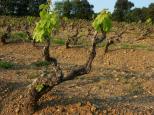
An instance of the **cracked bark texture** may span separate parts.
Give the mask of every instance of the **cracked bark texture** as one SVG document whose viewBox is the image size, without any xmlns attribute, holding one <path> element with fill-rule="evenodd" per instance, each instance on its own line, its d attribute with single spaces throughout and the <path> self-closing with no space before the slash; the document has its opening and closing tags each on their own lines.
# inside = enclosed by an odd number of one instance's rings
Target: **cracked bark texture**
<svg viewBox="0 0 154 115">
<path fill-rule="evenodd" d="M 59 65 L 60 64 L 56 64 L 52 65 L 52 70 L 53 70 L 52 74 L 46 75 L 45 73 L 43 76 L 36 79 L 33 82 L 28 88 L 28 92 L 25 101 L 25 109 L 23 109 L 26 113 L 27 114 L 32 114 L 36 111 L 37 105 L 38 102 L 41 97 L 46 93 L 51 90 L 52 90 L 53 87 L 60 84 L 61 83 L 65 81 L 74 79 L 78 76 L 85 75 L 83 74 L 87 74 L 91 71 L 92 65 L 92 63 L 96 55 L 96 45 L 101 42 L 106 38 L 106 33 L 104 32 L 102 32 L 102 36 L 101 38 L 97 38 L 97 31 L 93 37 L 92 47 L 87 61 L 83 66 L 76 68 L 73 69 L 64 77 L 63 73 Z M 42 91 L 37 91 L 36 88 L 38 85 L 42 85 L 44 87 L 40 90 Z M 45 47 L 47 47 L 47 52 L 49 49 L 49 44 Z M 46 59 L 50 58 L 50 55 L 47 55 Z M 52 60 L 48 60 L 49 62 Z M 57 63 L 57 60 L 56 61 Z"/>
<path fill-rule="evenodd" d="M 5 32 L 4 33 L 1 37 L 1 42 L 3 45 L 7 44 L 7 41 L 6 40 L 10 38 L 11 30 L 11 26 L 9 24 L 6 28 Z"/>
</svg>

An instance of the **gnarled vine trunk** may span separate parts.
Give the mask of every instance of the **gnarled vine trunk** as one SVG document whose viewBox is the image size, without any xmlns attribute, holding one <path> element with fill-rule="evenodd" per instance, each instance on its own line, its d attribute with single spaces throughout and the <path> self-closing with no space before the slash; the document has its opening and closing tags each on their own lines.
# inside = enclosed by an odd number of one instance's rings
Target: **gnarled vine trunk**
<svg viewBox="0 0 154 115">
<path fill-rule="evenodd" d="M 91 71 L 92 65 L 92 63 L 96 55 L 96 45 L 101 42 L 106 38 L 106 33 L 104 32 L 102 32 L 102 36 L 99 40 L 97 37 L 97 33 L 96 32 L 93 38 L 93 41 L 91 50 L 87 61 L 83 66 L 76 68 L 72 70 L 64 77 L 63 73 L 59 65 L 57 64 L 53 65 L 52 68 L 54 71 L 54 73 L 52 74 L 42 76 L 34 80 L 34 82 L 29 86 L 28 91 L 26 98 L 26 100 L 24 104 L 25 108 L 26 114 L 30 114 L 34 113 L 37 107 L 37 104 L 39 100 L 43 95 L 49 91 L 55 86 L 65 81 L 74 79 L 75 78 L 78 76 L 82 75 L 87 74 Z M 48 40 L 44 50 L 45 55 L 44 56 L 45 60 L 51 62 L 49 52 L 50 40 Z M 37 88 L 40 84 L 42 86 L 40 90 L 38 92 Z M 55 58 L 56 62 L 58 61 Z"/>
<path fill-rule="evenodd" d="M 81 28 L 78 23 L 77 25 L 75 22 L 71 25 L 71 29 L 69 30 L 71 30 L 69 34 L 69 35 L 74 31 L 71 31 L 75 29 L 75 33 L 73 35 L 69 36 L 68 37 L 68 38 L 65 43 L 66 49 L 70 48 L 70 44 L 72 41 L 73 45 L 77 45 L 78 39 L 82 36 L 79 36 L 79 32 L 80 33 L 79 31 Z"/>
<path fill-rule="evenodd" d="M 32 38 L 32 35 L 29 30 L 30 25 L 26 24 L 24 30 L 25 28 L 25 32 L 27 35 L 29 40 L 32 40 L 32 45 L 35 46 L 36 46 L 36 42 L 35 39 Z"/>
<path fill-rule="evenodd" d="M 32 44 L 35 48 L 36 45 L 36 42 L 34 38 L 33 40 L 31 33 L 27 30 L 26 29 L 26 33 L 27 35 L 29 40 L 32 40 Z"/>
<path fill-rule="evenodd" d="M 3 45 L 6 44 L 6 40 L 8 37 L 7 33 L 6 32 L 3 36 L 2 34 L 1 41 L 1 42 Z"/>
<path fill-rule="evenodd" d="M 121 40 L 123 33 L 124 35 L 127 30 L 127 28 L 125 28 L 124 31 L 120 32 L 121 33 L 116 33 L 116 35 L 111 37 L 108 39 L 107 38 L 107 42 L 104 49 L 104 53 L 105 55 L 108 51 L 109 49 L 109 45 L 110 46 L 113 44 L 121 42 L 120 40 L 120 38 Z"/>
<path fill-rule="evenodd" d="M 11 27 L 12 26 L 8 25 L 5 32 L 1 37 L 1 42 L 3 45 L 8 43 L 6 41 L 10 36 L 11 31 Z"/>
<path fill-rule="evenodd" d="M 57 65 L 57 60 L 54 58 L 50 56 L 49 47 L 50 49 L 50 39 L 48 37 L 46 40 L 46 44 L 43 49 L 43 53 L 44 61 L 47 61 L 53 63 L 55 65 Z"/>
</svg>

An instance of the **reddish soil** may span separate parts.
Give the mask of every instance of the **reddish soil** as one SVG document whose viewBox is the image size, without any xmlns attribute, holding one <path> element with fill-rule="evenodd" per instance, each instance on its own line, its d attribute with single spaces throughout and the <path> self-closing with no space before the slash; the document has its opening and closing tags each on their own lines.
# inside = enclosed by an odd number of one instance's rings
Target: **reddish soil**
<svg viewBox="0 0 154 115">
<path fill-rule="evenodd" d="M 150 115 L 154 114 L 154 51 L 147 50 L 125 49 L 113 49 L 108 52 L 104 57 L 103 52 L 103 48 L 97 48 L 97 56 L 94 61 L 93 66 L 92 72 L 88 75 L 80 76 L 74 80 L 64 82 L 57 86 L 51 91 L 43 96 L 39 102 L 39 107 L 34 115 L 48 115 L 52 114 L 59 115 L 70 115 L 74 114 L 87 115 L 98 114 L 96 115 L 109 114 L 141 114 Z M 5 115 L 14 115 L 18 113 L 18 110 L 12 110 L 13 106 L 15 107 L 17 105 L 7 106 L 8 102 L 13 102 L 20 99 L 15 99 L 18 94 L 18 98 L 22 92 L 21 88 L 26 86 L 32 82 L 33 78 L 39 77 L 45 67 L 35 67 L 31 65 L 32 63 L 42 59 L 41 54 L 41 47 L 35 48 L 29 43 L 12 43 L 0 47 L 0 60 L 10 61 L 16 64 L 15 67 L 8 69 L 0 69 L 0 112 Z M 55 46 L 51 48 L 51 55 L 57 58 L 63 69 L 66 74 L 72 68 L 84 64 L 87 58 L 89 49 L 87 48 L 77 48 L 65 49 L 64 46 Z"/>
</svg>

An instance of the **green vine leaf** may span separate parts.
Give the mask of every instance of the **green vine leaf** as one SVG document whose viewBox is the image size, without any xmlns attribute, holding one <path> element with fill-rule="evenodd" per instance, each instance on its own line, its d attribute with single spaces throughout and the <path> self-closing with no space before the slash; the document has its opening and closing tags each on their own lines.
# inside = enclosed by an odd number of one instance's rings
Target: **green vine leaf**
<svg viewBox="0 0 154 115">
<path fill-rule="evenodd" d="M 148 25 L 152 25 L 152 23 L 153 23 L 151 18 L 148 18 L 145 23 Z"/>
<path fill-rule="evenodd" d="M 100 32 L 100 31 L 109 32 L 111 30 L 112 26 L 112 24 L 111 13 L 105 10 L 103 10 L 95 19 L 92 24 L 93 28 L 97 31 Z"/>
<path fill-rule="evenodd" d="M 44 87 L 44 85 L 42 84 L 38 85 L 35 87 L 35 88 L 37 92 L 41 92 Z"/>
<path fill-rule="evenodd" d="M 49 5 L 41 4 L 43 5 L 39 5 L 41 6 L 39 7 L 41 11 L 40 12 L 40 18 L 39 22 L 37 22 L 36 26 L 33 33 L 33 39 L 34 39 L 38 42 L 42 42 L 47 38 L 53 38 L 49 36 L 51 35 L 53 31 L 58 29 L 60 24 L 60 19 L 58 13 L 57 13 L 54 11 L 50 11 L 50 9 Z"/>
<path fill-rule="evenodd" d="M 29 26 L 30 25 L 31 25 L 34 19 L 32 16 L 28 16 L 27 18 Z"/>
</svg>

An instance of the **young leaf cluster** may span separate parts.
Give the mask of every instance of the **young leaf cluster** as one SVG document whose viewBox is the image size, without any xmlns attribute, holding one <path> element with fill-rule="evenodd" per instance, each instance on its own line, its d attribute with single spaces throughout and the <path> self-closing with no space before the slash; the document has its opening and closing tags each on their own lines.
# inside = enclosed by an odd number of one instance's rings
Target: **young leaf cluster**
<svg viewBox="0 0 154 115">
<path fill-rule="evenodd" d="M 152 23 L 153 23 L 151 18 L 148 18 L 145 23 L 148 25 L 152 25 Z"/>
<path fill-rule="evenodd" d="M 32 16 L 28 16 L 27 19 L 29 25 L 31 25 L 34 19 Z"/>
<path fill-rule="evenodd" d="M 109 32 L 112 26 L 112 24 L 111 13 L 105 10 L 103 10 L 95 19 L 92 24 L 93 28 L 97 31 L 99 32 L 100 31 Z"/>
<path fill-rule="evenodd" d="M 60 20 L 58 14 L 54 11 L 50 11 L 50 9 L 49 5 L 42 4 L 41 6 L 40 4 L 40 19 L 38 23 L 36 25 L 35 30 L 34 28 L 33 39 L 34 39 L 38 42 L 42 42 L 46 39 L 52 38 L 50 36 L 53 31 L 57 29 L 58 29 L 60 22 Z"/>
<path fill-rule="evenodd" d="M 44 85 L 42 84 L 40 84 L 35 87 L 35 88 L 37 92 L 41 92 L 44 87 Z"/>
</svg>

